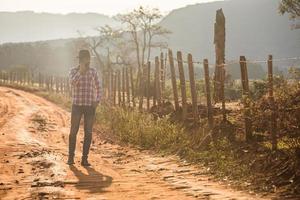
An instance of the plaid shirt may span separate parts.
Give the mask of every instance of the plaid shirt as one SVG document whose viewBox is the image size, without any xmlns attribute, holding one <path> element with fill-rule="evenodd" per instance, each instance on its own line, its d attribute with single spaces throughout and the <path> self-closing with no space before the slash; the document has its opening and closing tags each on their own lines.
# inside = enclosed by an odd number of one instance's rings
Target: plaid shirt
<svg viewBox="0 0 300 200">
<path fill-rule="evenodd" d="M 70 80 L 71 89 L 72 103 L 76 105 L 84 105 L 91 106 L 93 101 L 99 103 L 100 99 L 100 95 L 101 89 L 99 77 L 97 70 L 94 68 L 89 67 L 85 74 L 81 75 L 79 71 L 79 65 L 78 67 L 72 68 L 69 74 L 69 82 Z"/>
</svg>

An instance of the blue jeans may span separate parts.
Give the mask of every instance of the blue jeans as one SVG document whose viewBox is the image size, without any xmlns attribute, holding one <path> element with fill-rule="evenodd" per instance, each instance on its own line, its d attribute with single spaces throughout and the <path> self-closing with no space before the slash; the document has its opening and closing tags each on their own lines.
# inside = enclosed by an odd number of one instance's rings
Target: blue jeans
<svg viewBox="0 0 300 200">
<path fill-rule="evenodd" d="M 83 158 L 87 158 L 89 151 L 92 139 L 92 134 L 93 124 L 95 117 L 95 113 L 96 107 L 94 106 L 84 106 L 72 104 L 71 119 L 71 125 L 69 137 L 69 155 L 70 157 L 74 157 L 75 153 L 76 143 L 77 134 L 79 129 L 80 124 L 81 116 L 84 115 L 84 138 L 82 156 Z"/>
</svg>

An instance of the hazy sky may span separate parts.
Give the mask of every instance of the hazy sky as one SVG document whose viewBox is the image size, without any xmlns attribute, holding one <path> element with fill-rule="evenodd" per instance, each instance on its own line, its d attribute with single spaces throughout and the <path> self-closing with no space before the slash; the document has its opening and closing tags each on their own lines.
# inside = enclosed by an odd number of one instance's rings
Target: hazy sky
<svg viewBox="0 0 300 200">
<path fill-rule="evenodd" d="M 114 15 L 120 12 L 126 12 L 133 9 L 140 5 L 148 6 L 153 7 L 157 7 L 165 14 L 169 11 L 176 8 L 182 7 L 186 5 L 205 2 L 215 1 L 217 0 L 0 0 L 0 11 L 11 11 L 30 10 L 38 12 L 64 13 L 77 12 L 93 12 L 102 13 L 108 15 Z"/>
</svg>

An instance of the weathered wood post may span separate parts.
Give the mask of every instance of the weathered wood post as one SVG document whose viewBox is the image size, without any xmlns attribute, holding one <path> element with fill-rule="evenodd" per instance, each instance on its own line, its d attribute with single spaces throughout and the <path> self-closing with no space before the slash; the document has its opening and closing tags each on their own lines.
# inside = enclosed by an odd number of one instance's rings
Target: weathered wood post
<svg viewBox="0 0 300 200">
<path fill-rule="evenodd" d="M 2 70 L 0 73 L 0 82 L 3 83 L 4 83 L 4 72 Z"/>
<path fill-rule="evenodd" d="M 147 82 L 146 87 L 147 103 L 147 111 L 151 110 L 150 109 L 150 83 L 151 79 L 150 81 L 151 76 L 150 78 L 151 72 L 151 63 L 150 60 L 147 64 L 147 79 L 146 84 Z"/>
<path fill-rule="evenodd" d="M 271 112 L 270 127 L 270 131 L 272 135 L 272 150 L 277 150 L 277 122 L 276 124 L 277 111 L 274 98 L 273 89 L 273 56 L 271 55 L 269 55 L 268 60 L 268 91 L 269 95 L 268 96 L 271 108 Z"/>
<path fill-rule="evenodd" d="M 121 106 L 121 101 L 122 103 L 121 96 L 121 79 L 120 70 L 117 71 L 118 86 L 118 105 Z"/>
<path fill-rule="evenodd" d="M 3 83 L 4 72 L 2 71 L 0 71 L 0 82 Z"/>
<path fill-rule="evenodd" d="M 115 72 L 113 74 L 113 105 L 116 106 L 116 102 L 117 90 L 117 76 Z"/>
<path fill-rule="evenodd" d="M 125 106 L 125 70 L 123 66 L 122 71 L 122 105 Z"/>
<path fill-rule="evenodd" d="M 111 70 L 110 65 L 107 66 L 109 66 L 107 74 L 107 92 L 108 90 L 107 96 L 108 98 L 107 99 L 109 104 L 111 104 L 111 95 L 112 97 L 111 92 Z"/>
<path fill-rule="evenodd" d="M 71 93 L 70 88 L 70 82 L 69 77 L 66 77 L 67 93 L 69 97 Z M 52 76 L 51 79 L 52 81 Z M 52 91 L 52 88 L 51 89 Z"/>
<path fill-rule="evenodd" d="M 125 79 L 126 83 L 126 95 L 128 106 L 130 107 L 131 102 L 130 97 L 130 93 L 129 80 L 129 76 L 128 69 L 126 66 L 125 71 L 126 81 Z"/>
<path fill-rule="evenodd" d="M 135 89 L 134 85 L 133 72 L 132 65 L 130 68 L 130 78 L 131 86 L 132 100 L 133 107 L 136 107 L 135 98 Z"/>
<path fill-rule="evenodd" d="M 162 99 L 164 97 L 165 85 L 165 71 L 164 60 L 164 56 L 163 52 L 161 52 L 160 57 L 160 81 L 161 91 L 161 95 Z"/>
<path fill-rule="evenodd" d="M 250 97 L 249 92 L 249 82 L 248 77 L 247 64 L 245 56 L 240 56 L 240 61 L 241 77 L 243 92 L 242 91 L 243 98 L 242 96 L 244 107 L 244 115 L 245 125 L 246 141 L 249 142 L 252 140 L 252 123 L 251 121 L 249 100 Z"/>
<path fill-rule="evenodd" d="M 0 74 L 2 74 L 1 78 L 1 82 L 4 83 L 5 83 L 5 79 L 6 75 L 7 72 L 2 71 L 2 73 Z"/>
<path fill-rule="evenodd" d="M 182 107 L 182 119 L 184 120 L 186 119 L 187 111 L 187 104 L 186 89 L 186 85 L 184 73 L 183 64 L 182 54 L 179 50 L 177 53 L 178 70 L 179 72 L 181 93 Z"/>
<path fill-rule="evenodd" d="M 58 93 L 59 91 L 59 85 L 58 78 L 59 77 L 55 76 L 55 92 Z"/>
<path fill-rule="evenodd" d="M 206 90 L 207 109 L 207 114 L 209 129 L 212 130 L 213 128 L 213 114 L 211 98 L 210 83 L 209 72 L 209 68 L 208 59 L 204 59 L 203 63 L 204 67 L 205 86 Z"/>
<path fill-rule="evenodd" d="M 42 87 L 41 82 L 42 82 L 41 79 L 41 73 L 39 72 L 38 76 L 39 88 L 41 88 Z"/>
<path fill-rule="evenodd" d="M 63 83 L 64 85 L 63 77 L 59 77 L 60 83 L 60 93 L 62 94 L 64 93 L 63 89 L 64 89 Z"/>
<path fill-rule="evenodd" d="M 51 74 L 49 78 L 50 80 L 50 90 L 52 93 L 53 89 L 53 76 Z"/>
<path fill-rule="evenodd" d="M 188 60 L 189 74 L 190 84 L 190 88 L 192 100 L 193 115 L 194 121 L 196 123 L 200 122 L 199 121 L 199 115 L 197 101 L 197 94 L 195 81 L 194 68 L 192 56 L 191 54 L 188 54 Z"/>
<path fill-rule="evenodd" d="M 50 76 L 46 76 L 46 87 L 49 92 L 50 88 L 50 79 L 49 81 L 50 77 L 49 79 Z"/>
<path fill-rule="evenodd" d="M 168 52 L 170 68 L 171 76 L 172 85 L 174 101 L 175 106 L 175 110 L 177 111 L 179 110 L 179 106 L 178 95 L 177 88 L 176 77 L 174 63 L 173 54 L 171 49 L 170 48 Z"/>
<path fill-rule="evenodd" d="M 22 74 L 22 85 L 25 85 L 26 83 L 26 73 L 24 71 Z"/>
<path fill-rule="evenodd" d="M 140 81 L 140 90 L 139 94 L 140 92 L 139 101 L 139 110 L 142 110 L 143 109 L 144 97 L 146 87 L 147 71 L 147 65 L 144 64 L 142 70 L 142 75 Z"/>
<path fill-rule="evenodd" d="M 160 77 L 159 57 L 157 55 L 155 58 L 155 86 L 156 100 L 158 104 L 159 107 L 161 104 L 161 92 Z"/>
<path fill-rule="evenodd" d="M 2 77 L 1 80 L 2 78 L 2 83 L 5 83 L 6 76 L 7 72 L 3 71 L 2 73 Z"/>
<path fill-rule="evenodd" d="M 226 121 L 225 97 L 224 91 L 225 73 L 224 62 L 225 64 L 225 17 L 221 8 L 216 13 L 216 20 L 214 30 L 215 31 L 214 36 L 215 51 L 216 57 L 216 64 L 214 82 L 214 98 L 215 102 L 217 102 L 221 101 L 222 103 L 222 107 L 223 121 Z"/>
</svg>

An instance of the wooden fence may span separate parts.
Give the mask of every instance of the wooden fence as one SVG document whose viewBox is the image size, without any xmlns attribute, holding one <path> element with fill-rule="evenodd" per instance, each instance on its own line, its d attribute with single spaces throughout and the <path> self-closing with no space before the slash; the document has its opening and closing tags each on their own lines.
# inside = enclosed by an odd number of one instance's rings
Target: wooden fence
<svg viewBox="0 0 300 200">
<path fill-rule="evenodd" d="M 162 55 L 156 56 L 154 62 L 145 63 L 139 73 L 133 66 L 125 66 L 117 70 L 111 69 L 102 75 L 102 100 L 113 106 L 130 107 L 145 111 L 153 112 L 154 109 L 162 109 L 171 103 L 174 107 L 174 111 L 180 113 L 181 120 L 192 119 L 193 123 L 198 123 L 202 120 L 199 113 L 200 98 L 196 88 L 196 81 L 193 57 L 190 53 L 184 60 L 182 52 L 178 51 L 175 59 L 172 50 L 169 50 L 167 56 Z M 11 72 L 0 71 L 0 83 L 5 84 L 13 84 L 33 86 L 50 91 L 63 94 L 70 96 L 71 92 L 68 77 L 50 76 L 39 73 L 35 74 L 31 73 Z M 247 63 L 245 56 L 241 56 L 239 61 L 240 65 L 242 89 L 244 113 L 244 130 L 247 142 L 252 140 L 252 132 L 251 115 L 247 109 L 249 106 L 247 98 L 251 98 L 249 92 L 249 85 Z M 214 125 L 214 108 L 212 100 L 212 92 L 211 90 L 213 82 L 209 70 L 209 61 L 205 59 L 197 64 L 203 64 L 203 72 L 204 76 L 203 81 L 205 85 L 205 95 L 206 102 L 201 102 L 201 105 L 205 105 L 208 128 L 213 129 Z M 268 94 L 270 102 L 272 106 L 272 116 L 270 120 L 270 132 L 272 136 L 273 148 L 276 148 L 277 143 L 276 138 L 276 112 L 274 103 L 273 88 L 273 59 L 271 54 L 266 61 L 268 68 Z M 166 84 L 166 80 L 170 80 L 172 88 L 172 100 L 165 100 Z M 189 90 L 190 98 L 188 98 L 187 91 L 189 85 Z M 224 113 L 224 119 L 226 119 L 226 113 Z M 184 70 L 185 66 L 189 70 L 185 70 Z M 224 76 L 222 81 L 224 86 Z M 188 75 L 184 73 L 188 71 Z"/>
</svg>

